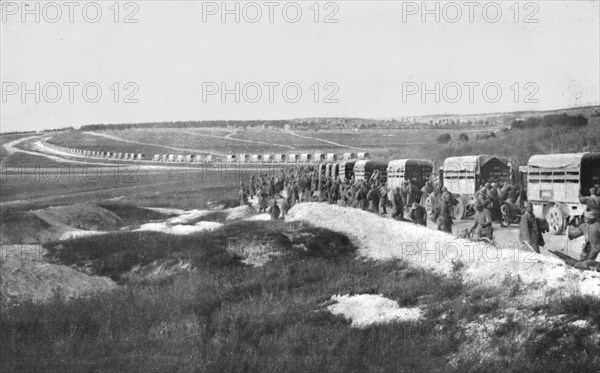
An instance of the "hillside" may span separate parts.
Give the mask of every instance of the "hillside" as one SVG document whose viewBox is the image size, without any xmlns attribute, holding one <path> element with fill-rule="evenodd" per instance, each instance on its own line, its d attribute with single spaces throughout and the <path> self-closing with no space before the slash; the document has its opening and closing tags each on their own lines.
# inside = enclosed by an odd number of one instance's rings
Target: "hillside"
<svg viewBox="0 0 600 373">
<path fill-rule="evenodd" d="M 489 262 L 496 255 L 476 244 L 475 255 L 456 259 L 447 246 L 466 248 L 466 240 L 351 208 L 304 202 L 291 208 L 288 221 L 273 221 L 249 207 L 210 211 L 202 210 L 148 209 L 166 215 L 141 218 L 139 208 L 112 208 L 124 220 L 134 212 L 140 217 L 122 229 L 66 237 L 45 243 L 39 264 L 15 257 L 16 262 L 2 262 L 2 306 L 2 315 L 6 333 L 2 345 L 2 371 L 172 371 L 263 371 L 342 372 L 387 371 L 470 372 L 488 371 L 523 372 L 595 371 L 599 363 L 600 328 L 598 273 L 572 270 L 559 260 L 545 257 L 532 258 L 525 252 L 516 257 L 512 249 L 500 249 L 500 260 Z M 75 205 L 61 212 L 76 217 Z M 96 215 L 91 215 L 112 221 L 112 214 Z M 433 255 L 437 243 L 443 251 Z M 20 291 L 29 282 L 28 291 Z"/>
</svg>

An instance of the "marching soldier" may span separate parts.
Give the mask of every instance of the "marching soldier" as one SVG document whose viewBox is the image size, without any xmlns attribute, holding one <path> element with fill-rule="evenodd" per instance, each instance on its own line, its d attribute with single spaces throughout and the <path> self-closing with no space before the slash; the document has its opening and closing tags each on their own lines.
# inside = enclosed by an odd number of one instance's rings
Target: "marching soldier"
<svg viewBox="0 0 600 373">
<path fill-rule="evenodd" d="M 278 220 L 280 215 L 281 211 L 277 204 L 277 199 L 273 197 L 273 201 L 271 206 L 269 210 L 271 211 L 269 211 L 271 218 L 271 220 Z"/>
<path fill-rule="evenodd" d="M 384 183 L 382 183 L 379 188 L 379 209 L 381 212 L 381 214 L 387 214 L 386 205 L 387 207 L 388 199 L 388 191 Z"/>
<path fill-rule="evenodd" d="M 450 204 L 443 202 L 440 213 L 436 220 L 437 225 L 439 230 L 448 233 L 452 234 L 452 229 L 453 221 L 450 212 Z"/>
<path fill-rule="evenodd" d="M 414 223 L 420 225 L 426 226 L 427 224 L 427 213 L 425 208 L 417 203 L 418 202 L 413 202 L 412 205 L 411 209 L 409 211 L 409 216 Z"/>
<path fill-rule="evenodd" d="M 474 217 L 474 224 L 467 230 L 471 233 L 475 233 L 479 238 L 487 238 L 491 241 L 493 238 L 493 234 L 492 219 L 490 211 L 479 201 L 477 201 L 475 206 L 476 210 Z"/>
<path fill-rule="evenodd" d="M 378 192 L 376 184 L 373 184 L 370 190 L 367 195 L 367 199 L 369 202 L 369 210 L 374 213 L 379 213 L 379 192 Z"/>
<path fill-rule="evenodd" d="M 392 218 L 398 220 L 404 220 L 403 216 L 404 212 L 404 206 L 402 196 L 402 194 L 399 187 L 396 187 L 392 192 Z"/>
<path fill-rule="evenodd" d="M 590 196 L 584 196 L 580 194 L 579 197 L 579 201 L 587 206 L 588 210 L 588 214 L 590 219 L 596 220 L 600 219 L 600 191 L 593 187 L 589 189 Z"/>
<path fill-rule="evenodd" d="M 242 185 L 238 194 L 238 195 L 240 203 L 240 206 L 248 205 L 248 197 L 246 193 L 245 189 Z"/>
<path fill-rule="evenodd" d="M 540 246 L 544 246 L 543 238 L 540 233 L 537 221 L 533 213 L 533 206 L 531 203 L 527 203 L 525 207 L 525 213 L 521 216 L 519 238 L 520 242 L 532 249 L 539 254 L 540 252 Z"/>
</svg>

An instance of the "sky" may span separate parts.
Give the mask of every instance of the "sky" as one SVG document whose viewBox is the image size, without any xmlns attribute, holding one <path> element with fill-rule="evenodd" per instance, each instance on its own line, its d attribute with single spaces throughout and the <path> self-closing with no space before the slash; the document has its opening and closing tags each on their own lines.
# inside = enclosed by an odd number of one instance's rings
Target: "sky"
<svg viewBox="0 0 600 373">
<path fill-rule="evenodd" d="M 562 1 L 432 2 L 370 1 L 224 2 L 180 1 L 12 2 L 3 0 L 0 45 L 2 93 L 0 128 L 1 132 L 35 130 L 94 124 L 192 120 L 286 119 L 309 117 L 343 117 L 388 118 L 437 114 L 468 114 L 522 110 L 546 110 L 600 104 L 600 1 Z"/>
</svg>

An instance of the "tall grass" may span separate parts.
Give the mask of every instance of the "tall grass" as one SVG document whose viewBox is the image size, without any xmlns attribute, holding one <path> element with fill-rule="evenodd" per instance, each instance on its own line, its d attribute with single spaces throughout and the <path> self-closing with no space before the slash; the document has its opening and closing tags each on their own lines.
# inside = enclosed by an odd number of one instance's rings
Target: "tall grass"
<svg viewBox="0 0 600 373">
<path fill-rule="evenodd" d="M 425 145 L 416 149 L 401 149 L 390 154 L 390 158 L 413 157 L 420 157 L 442 163 L 446 157 L 466 155 L 488 154 L 508 157 L 522 165 L 526 164 L 530 156 L 536 154 L 587 152 L 600 152 L 600 117 L 590 118 L 589 124 L 581 127 L 558 125 L 543 127 L 516 129 L 498 133 L 496 137 L 485 140 L 472 139 L 467 142 L 454 142 L 447 145 Z M 406 154 L 409 150 L 412 154 Z"/>
<path fill-rule="evenodd" d="M 173 237 L 151 233 L 100 238 L 72 241 L 75 257 L 61 256 L 69 247 L 50 247 L 56 260 L 71 265 L 91 260 L 101 264 L 98 272 L 117 276 L 127 269 L 112 263 L 114 252 L 139 242 L 145 247 L 140 253 L 132 248 L 128 252 L 140 261 L 179 255 L 191 258 L 198 267 L 198 271 L 176 275 L 165 280 L 126 285 L 114 292 L 68 301 L 57 297 L 47 304 L 38 305 L 27 302 L 3 311 L 2 371 L 192 371 L 211 372 L 234 371 L 361 372 L 372 371 L 419 372 L 515 370 L 507 362 L 530 371 L 557 371 L 556 367 L 589 370 L 590 364 L 600 362 L 597 356 L 560 365 L 557 356 L 541 351 L 554 338 L 547 329 L 531 340 L 526 353 L 507 357 L 496 364 L 466 361 L 455 367 L 448 367 L 447 359 L 465 341 L 460 322 L 478 319 L 478 315 L 499 313 L 499 289 L 465 287 L 458 276 L 444 277 L 409 267 L 401 261 L 380 262 L 356 258 L 356 249 L 346 236 L 300 224 L 245 222 L 214 232 L 186 237 Z M 333 294 L 380 293 L 404 306 L 420 306 L 426 309 L 426 319 L 416 323 L 396 323 L 353 329 L 349 321 L 325 311 Z M 240 265 L 238 259 L 225 251 L 222 244 L 228 238 L 276 242 L 286 249 L 265 266 L 257 268 Z M 580 310 L 580 317 L 596 317 L 589 307 L 565 305 L 556 312 L 572 307 Z M 579 346 L 584 353 L 593 347 L 581 337 Z M 99 253 L 95 250 L 110 243 L 121 246 Z M 564 343 L 558 345 L 557 354 L 574 350 Z M 508 344 L 514 337 L 508 330 L 502 340 Z"/>
</svg>

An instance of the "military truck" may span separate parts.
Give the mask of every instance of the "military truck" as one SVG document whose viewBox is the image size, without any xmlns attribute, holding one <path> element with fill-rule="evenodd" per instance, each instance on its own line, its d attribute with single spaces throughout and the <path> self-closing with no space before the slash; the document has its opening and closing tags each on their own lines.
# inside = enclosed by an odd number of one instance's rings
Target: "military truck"
<svg viewBox="0 0 600 373">
<path fill-rule="evenodd" d="M 576 225 L 580 224 L 587 207 L 579 202 L 579 195 L 589 195 L 589 189 L 600 184 L 600 153 L 573 153 L 565 154 L 532 155 L 527 163 L 527 197 L 529 202 L 533 204 L 534 214 L 539 217 L 543 217 L 548 223 L 550 232 L 557 235 L 562 234 L 570 223 Z"/>
</svg>

